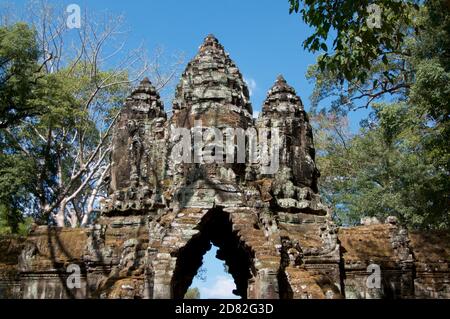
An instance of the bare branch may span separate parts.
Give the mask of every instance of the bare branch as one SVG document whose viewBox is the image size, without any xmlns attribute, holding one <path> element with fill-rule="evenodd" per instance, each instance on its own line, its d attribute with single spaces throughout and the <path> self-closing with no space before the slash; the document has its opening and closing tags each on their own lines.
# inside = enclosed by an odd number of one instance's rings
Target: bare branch
<svg viewBox="0 0 450 319">
<path fill-rule="evenodd" d="M 109 172 L 111 165 L 112 164 L 108 164 L 101 175 L 101 176 L 97 181 L 89 198 L 87 206 L 87 210 L 83 217 L 81 224 L 81 227 L 86 226 L 90 216 L 94 210 L 94 203 L 97 197 L 99 191 L 102 186 L 105 179 Z"/>
</svg>

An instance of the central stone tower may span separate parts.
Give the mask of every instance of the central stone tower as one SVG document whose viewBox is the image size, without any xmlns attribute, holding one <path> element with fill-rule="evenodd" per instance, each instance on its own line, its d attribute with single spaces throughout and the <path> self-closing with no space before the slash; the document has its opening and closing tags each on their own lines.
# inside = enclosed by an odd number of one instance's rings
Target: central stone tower
<svg viewBox="0 0 450 319">
<path fill-rule="evenodd" d="M 226 138 L 237 139 L 234 135 L 234 130 L 238 129 L 245 130 L 253 126 L 252 109 L 249 99 L 249 91 L 239 70 L 216 38 L 212 35 L 208 35 L 200 47 L 197 55 L 188 64 L 177 87 L 173 107 L 173 115 L 170 120 L 170 128 L 186 128 L 191 132 L 190 162 L 177 163 L 169 162 L 169 173 L 173 178 L 175 199 L 183 207 L 211 207 L 217 202 L 242 203 L 242 194 L 238 194 L 237 184 L 244 181 L 246 163 L 237 162 L 236 151 L 245 152 L 244 146 L 240 150 L 233 145 L 229 153 L 233 153 L 233 158 L 227 162 L 224 143 Z M 213 155 L 216 160 L 209 162 L 200 157 L 207 148 L 213 149 Z M 172 148 L 174 143 L 180 143 L 180 140 L 172 141 Z"/>
<path fill-rule="evenodd" d="M 398 224 L 395 218 L 388 218 L 386 223 L 337 230 L 330 218 L 330 209 L 322 204 L 317 185 L 319 174 L 315 164 L 315 153 L 311 126 L 301 100 L 282 76 L 278 77 L 267 95 L 258 119 L 253 119 L 248 90 L 239 71 L 217 39 L 210 35 L 205 40 L 194 59 L 188 64 L 177 87 L 172 116 L 167 116 L 158 93 L 148 79 L 144 79 L 126 100 L 113 130 L 109 194 L 102 204 L 101 218 L 90 228 L 71 229 L 41 226 L 36 228 L 26 239 L 0 239 L 0 297 L 31 298 L 183 298 L 202 263 L 203 255 L 214 245 L 218 247 L 217 258 L 224 261 L 236 287 L 234 293 L 243 298 L 373 298 L 450 297 L 449 257 L 448 234 L 410 234 Z M 369 266 L 381 266 L 383 280 L 382 287 L 368 288 Z M 79 265 L 81 288 L 73 289 L 67 286 L 68 266 Z M 201 157 L 212 154 L 213 162 Z"/>
<path fill-rule="evenodd" d="M 120 229 L 120 234 L 135 235 L 134 242 L 124 241 L 122 250 L 138 251 L 131 266 L 119 261 L 117 273 L 128 272 L 143 280 L 145 298 L 182 298 L 202 262 L 202 257 L 213 243 L 219 248 L 217 258 L 224 260 L 236 284 L 235 294 L 245 298 L 281 298 L 331 296 L 340 296 L 339 251 L 334 225 L 330 221 L 328 208 L 321 203 L 317 188 L 318 171 L 315 166 L 312 130 L 300 99 L 281 75 L 269 91 L 258 120 L 253 119 L 248 89 L 238 68 L 215 37 L 209 34 L 205 39 L 196 56 L 187 64 L 176 90 L 172 116 L 167 120 L 159 98 L 147 78 L 130 96 L 116 126 L 113 142 L 110 197 L 105 202 L 101 223 L 105 226 L 107 238 L 109 228 Z M 183 151 L 188 153 L 184 161 L 174 161 L 173 152 L 183 142 L 188 144 Z M 196 156 L 203 154 L 215 146 L 214 161 L 197 160 Z M 258 145 L 262 132 L 270 132 L 265 139 L 267 150 Z M 248 161 L 251 147 L 256 150 L 255 161 Z M 262 166 L 275 163 L 275 171 L 262 170 Z M 320 288 L 317 280 L 327 283 L 325 291 Z M 142 236 L 142 229 L 148 229 L 148 238 Z M 227 138 L 232 142 L 231 147 L 223 141 Z M 264 163 L 264 151 L 268 156 L 268 163 Z"/>
</svg>

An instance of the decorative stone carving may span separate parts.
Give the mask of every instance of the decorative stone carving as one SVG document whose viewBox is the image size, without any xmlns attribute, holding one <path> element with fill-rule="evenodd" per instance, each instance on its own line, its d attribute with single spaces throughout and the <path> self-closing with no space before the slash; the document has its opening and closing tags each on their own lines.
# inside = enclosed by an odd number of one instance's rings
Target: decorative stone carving
<svg viewBox="0 0 450 319">
<path fill-rule="evenodd" d="M 203 255 L 214 243 L 219 249 L 216 257 L 225 262 L 236 285 L 235 294 L 244 298 L 395 298 L 429 297 L 450 298 L 450 240 L 448 234 L 408 233 L 393 216 L 383 224 L 372 219 L 363 220 L 362 226 L 338 229 L 331 219 L 331 209 L 324 205 L 318 192 L 317 180 L 319 176 L 315 163 L 315 153 L 311 126 L 301 100 L 281 75 L 269 91 L 259 119 L 253 120 L 248 90 L 237 67 L 216 38 L 209 34 L 181 77 L 173 104 L 173 115 L 168 120 L 158 94 L 148 79 L 144 79 L 126 100 L 113 130 L 110 185 L 108 196 L 102 204 L 102 215 L 95 225 L 86 229 L 65 229 L 50 227 L 36 227 L 27 239 L 0 239 L 0 298 L 182 298 L 201 264 Z M 213 127 L 224 130 L 224 136 L 231 136 L 227 128 L 238 128 L 258 133 L 276 127 L 280 132 L 279 169 L 274 172 L 261 171 L 266 154 L 259 149 L 257 163 L 176 163 L 171 157 L 171 150 L 182 138 L 171 138 L 171 132 L 176 128 L 185 128 L 192 135 L 196 135 L 196 121 L 201 121 L 203 127 Z M 80 265 L 82 288 L 75 293 L 66 287 L 67 266 L 71 264 Z M 367 287 L 370 265 L 379 265 L 383 271 L 382 288 Z M 201 151 L 208 145 L 221 145 L 202 127 L 203 145 L 192 145 L 190 152 Z M 247 136 L 245 149 L 235 149 L 242 154 L 253 146 Z M 268 144 L 276 142 L 271 134 Z"/>
<path fill-rule="evenodd" d="M 159 95 L 149 80 L 145 78 L 126 100 L 114 129 L 112 143 L 110 195 L 103 204 L 103 213 L 110 214 L 126 214 L 131 211 L 137 212 L 158 205 L 164 205 L 162 196 L 161 185 L 166 175 L 166 148 L 167 138 L 165 127 L 167 117 Z"/>
</svg>

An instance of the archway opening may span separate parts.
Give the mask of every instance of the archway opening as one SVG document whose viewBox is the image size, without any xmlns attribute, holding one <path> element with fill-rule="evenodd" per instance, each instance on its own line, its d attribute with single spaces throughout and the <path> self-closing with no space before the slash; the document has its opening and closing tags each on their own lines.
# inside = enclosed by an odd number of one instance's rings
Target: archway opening
<svg viewBox="0 0 450 319">
<path fill-rule="evenodd" d="M 240 297 L 235 295 L 236 286 L 233 278 L 229 272 L 225 262 L 216 258 L 219 248 L 211 244 L 211 248 L 203 257 L 203 263 L 197 274 L 194 278 L 192 283 L 184 297 L 186 299 L 240 299 Z"/>
<path fill-rule="evenodd" d="M 184 247 L 179 250 L 175 270 L 172 279 L 172 290 L 173 298 L 178 299 L 182 299 L 188 289 L 191 285 L 195 276 L 202 265 L 203 261 L 203 256 L 214 246 L 218 247 L 214 256 L 225 263 L 228 273 L 232 276 L 235 286 L 233 293 L 243 299 L 247 299 L 247 292 L 249 280 L 254 277 L 255 272 L 252 252 L 241 242 L 233 228 L 228 214 L 218 207 L 208 212 L 197 227 L 199 233 L 192 237 Z"/>
</svg>

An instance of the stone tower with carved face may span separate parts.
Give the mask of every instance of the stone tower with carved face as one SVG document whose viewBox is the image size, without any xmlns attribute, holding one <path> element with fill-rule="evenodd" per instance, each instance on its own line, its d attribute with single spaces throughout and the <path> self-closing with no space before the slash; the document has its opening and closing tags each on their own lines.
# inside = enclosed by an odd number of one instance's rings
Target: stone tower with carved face
<svg viewBox="0 0 450 319">
<path fill-rule="evenodd" d="M 203 255 L 213 243 L 218 247 L 218 258 L 224 260 L 236 284 L 235 293 L 244 298 L 266 298 L 289 297 L 295 294 L 291 286 L 309 276 L 325 276 L 329 282 L 328 290 L 321 293 L 336 296 L 340 296 L 339 251 L 335 227 L 330 220 L 328 208 L 322 204 L 317 187 L 318 170 L 315 165 L 312 130 L 300 99 L 293 88 L 280 75 L 269 91 L 259 119 L 253 119 L 248 89 L 238 68 L 215 37 L 209 34 L 196 55 L 188 64 L 176 89 L 172 116 L 167 120 L 156 94 L 145 95 L 141 92 L 154 92 L 153 86 L 145 80 L 129 98 L 119 118 L 113 141 L 111 194 L 105 205 L 101 224 L 110 225 L 119 217 L 139 216 L 148 218 L 144 224 L 150 235 L 144 258 L 147 283 L 150 288 L 149 297 L 156 298 L 183 297 L 201 263 Z M 189 153 L 185 160 L 176 162 L 173 158 L 173 151 L 183 142 L 188 145 L 182 150 Z M 196 156 L 204 154 L 214 145 L 213 161 L 197 160 Z M 261 169 L 275 162 L 274 170 Z M 314 293 L 309 286 L 302 293 Z M 160 131 L 153 129 L 157 123 Z M 154 177 L 148 167 L 153 167 Z M 160 159 L 164 154 L 166 161 Z"/>
<path fill-rule="evenodd" d="M 110 181 L 107 199 L 102 202 L 101 218 L 89 229 L 38 227 L 24 240 L 0 238 L 0 297 L 33 298 L 183 298 L 202 263 L 202 256 L 214 245 L 218 247 L 217 258 L 224 261 L 236 287 L 234 293 L 243 298 L 373 298 L 450 297 L 450 251 L 448 234 L 409 234 L 393 217 L 382 223 L 338 229 L 331 220 L 330 209 L 322 203 L 318 190 L 319 171 L 316 167 L 312 129 L 300 98 L 282 76 L 278 77 L 267 95 L 258 119 L 253 119 L 248 89 L 238 68 L 215 37 L 209 34 L 183 73 L 177 87 L 171 116 L 167 116 L 158 93 L 148 79 L 144 79 L 126 100 L 113 129 Z M 65 286 L 67 264 L 79 265 L 82 287 L 74 292 Z M 382 269 L 382 287 L 368 287 L 367 282 L 374 265 Z M 437 245 L 443 249 L 435 254 Z"/>
</svg>

